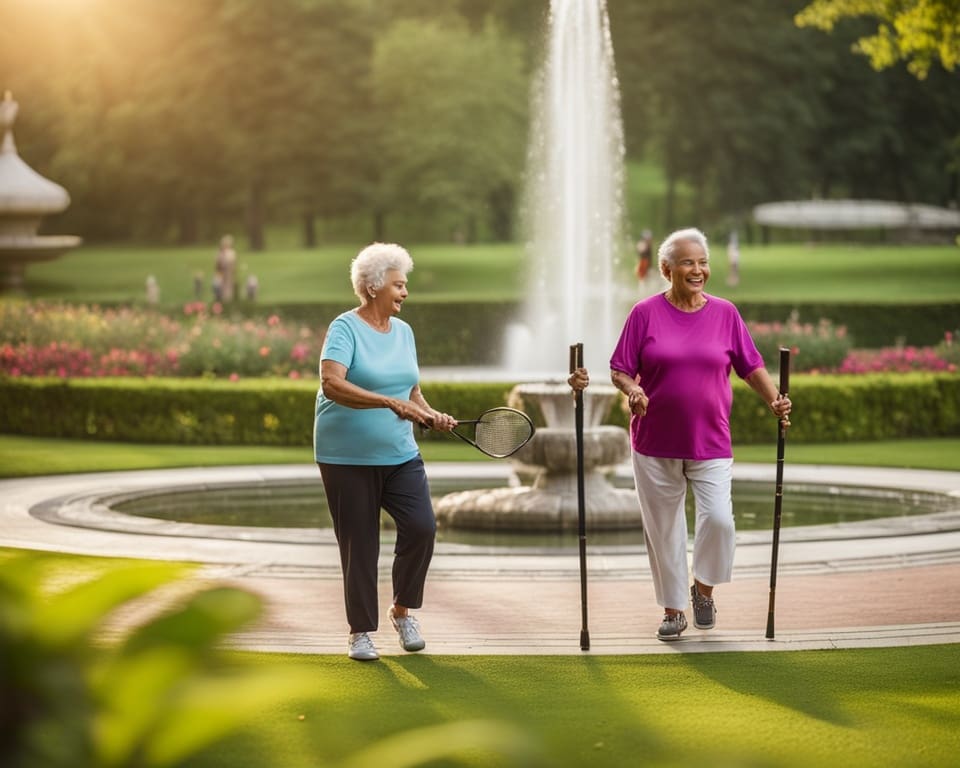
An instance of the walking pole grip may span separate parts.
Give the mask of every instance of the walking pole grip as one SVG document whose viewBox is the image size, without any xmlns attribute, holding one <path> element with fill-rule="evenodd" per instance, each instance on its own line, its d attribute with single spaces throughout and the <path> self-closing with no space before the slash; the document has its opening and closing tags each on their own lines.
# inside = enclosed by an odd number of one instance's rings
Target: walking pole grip
<svg viewBox="0 0 960 768">
<path fill-rule="evenodd" d="M 779 369 L 779 388 L 781 396 L 788 396 L 789 388 L 790 349 L 783 347 L 780 348 Z"/>
</svg>

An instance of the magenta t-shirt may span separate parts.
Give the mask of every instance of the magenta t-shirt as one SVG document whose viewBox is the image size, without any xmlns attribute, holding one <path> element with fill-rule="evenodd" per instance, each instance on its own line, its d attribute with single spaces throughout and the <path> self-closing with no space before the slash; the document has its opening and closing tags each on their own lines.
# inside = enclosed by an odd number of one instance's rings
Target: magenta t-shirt
<svg viewBox="0 0 960 768">
<path fill-rule="evenodd" d="M 641 375 L 640 383 L 649 398 L 648 410 L 642 418 L 632 418 L 631 438 L 634 451 L 648 456 L 701 460 L 733 457 L 729 421 L 733 397 L 729 376 L 732 368 L 742 379 L 765 365 L 736 307 L 729 301 L 706 294 L 707 303 L 697 312 L 683 312 L 669 303 L 663 294 L 657 294 L 636 304 L 629 313 L 610 362 L 610 368 L 632 376 Z"/>
</svg>

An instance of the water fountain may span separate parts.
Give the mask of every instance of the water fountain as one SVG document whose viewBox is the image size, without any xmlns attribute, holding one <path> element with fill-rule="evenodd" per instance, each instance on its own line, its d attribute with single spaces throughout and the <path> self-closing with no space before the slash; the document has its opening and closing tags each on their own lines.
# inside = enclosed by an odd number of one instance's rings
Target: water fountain
<svg viewBox="0 0 960 768">
<path fill-rule="evenodd" d="M 524 218 L 528 241 L 526 261 L 530 270 L 522 321 L 508 330 L 507 368 L 519 372 L 565 372 L 569 344 L 583 341 L 586 366 L 592 371 L 604 371 L 633 295 L 634 282 L 618 275 L 617 267 L 623 244 L 623 217 L 624 149 L 617 80 L 605 0 L 551 0 L 546 58 L 537 80 L 532 107 L 533 120 L 529 150 Z"/>
<path fill-rule="evenodd" d="M 609 359 L 632 296 L 630 285 L 616 276 L 623 217 L 622 193 L 624 152 L 618 90 L 605 0 L 551 0 L 546 59 L 537 81 L 529 158 L 526 220 L 529 231 L 528 263 L 532 273 L 523 320 L 508 331 L 507 367 L 520 378 L 540 375 L 548 382 L 520 384 L 513 395 L 541 413 L 545 425 L 514 459 L 518 476 L 532 476 L 532 485 L 454 493 L 438 501 L 437 518 L 454 527 L 553 530 L 575 528 L 578 521 L 574 419 L 570 387 L 557 376 L 566 369 L 570 344 L 583 341 L 585 364 L 594 374 L 594 382 L 585 393 L 584 446 L 585 498 L 588 525 L 594 529 L 639 527 L 639 504 L 632 490 L 613 488 L 602 471 L 630 458 L 628 435 L 624 429 L 600 424 L 619 394 L 612 386 L 598 383 L 605 380 Z"/>
<path fill-rule="evenodd" d="M 22 289 L 26 265 L 32 262 L 55 259 L 79 245 L 82 239 L 75 236 L 37 236 L 37 231 L 44 216 L 62 211 L 68 207 L 70 199 L 66 189 L 35 172 L 19 157 L 13 137 L 13 127 L 19 107 L 8 90 L 0 103 L 0 131 L 3 137 L 0 146 L 0 289 Z"/>
</svg>

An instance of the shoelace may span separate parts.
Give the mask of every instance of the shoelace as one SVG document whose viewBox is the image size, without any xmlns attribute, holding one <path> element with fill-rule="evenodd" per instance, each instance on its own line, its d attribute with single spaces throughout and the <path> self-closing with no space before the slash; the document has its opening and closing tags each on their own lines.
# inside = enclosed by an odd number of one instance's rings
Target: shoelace
<svg viewBox="0 0 960 768">
<path fill-rule="evenodd" d="M 416 638 L 419 634 L 419 626 L 415 617 L 409 615 L 405 617 L 396 617 L 395 619 L 399 630 L 405 640 Z"/>
<path fill-rule="evenodd" d="M 712 606 L 714 603 L 713 597 L 704 595 L 695 588 L 693 590 L 693 600 L 695 607 L 699 607 L 703 606 L 708 607 Z"/>
<path fill-rule="evenodd" d="M 374 649 L 373 643 L 370 637 L 366 633 L 362 633 L 353 640 L 351 644 L 351 649 L 365 651 Z"/>
</svg>

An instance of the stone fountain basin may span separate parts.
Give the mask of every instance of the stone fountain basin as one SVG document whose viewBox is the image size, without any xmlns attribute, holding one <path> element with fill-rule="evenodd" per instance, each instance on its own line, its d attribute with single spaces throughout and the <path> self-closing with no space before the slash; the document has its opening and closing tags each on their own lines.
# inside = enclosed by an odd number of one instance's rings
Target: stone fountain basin
<svg viewBox="0 0 960 768">
<path fill-rule="evenodd" d="M 544 469 L 549 473 L 571 474 L 577 472 L 577 460 L 576 441 L 569 428 L 553 427 L 540 427 L 531 440 L 513 456 L 514 461 L 526 466 L 530 471 Z M 601 426 L 583 430 L 583 461 L 585 472 L 598 467 L 615 466 L 630 456 L 629 435 L 624 429 L 614 426 Z"/>
<path fill-rule="evenodd" d="M 525 403 L 535 404 L 541 412 L 547 425 L 551 427 L 574 429 L 575 423 L 575 413 L 572 390 L 566 382 L 543 382 L 518 384 L 511 393 L 511 400 L 518 398 Z M 620 394 L 618 390 L 610 384 L 592 384 L 583 392 L 583 419 L 584 429 L 599 426 Z"/>
</svg>

